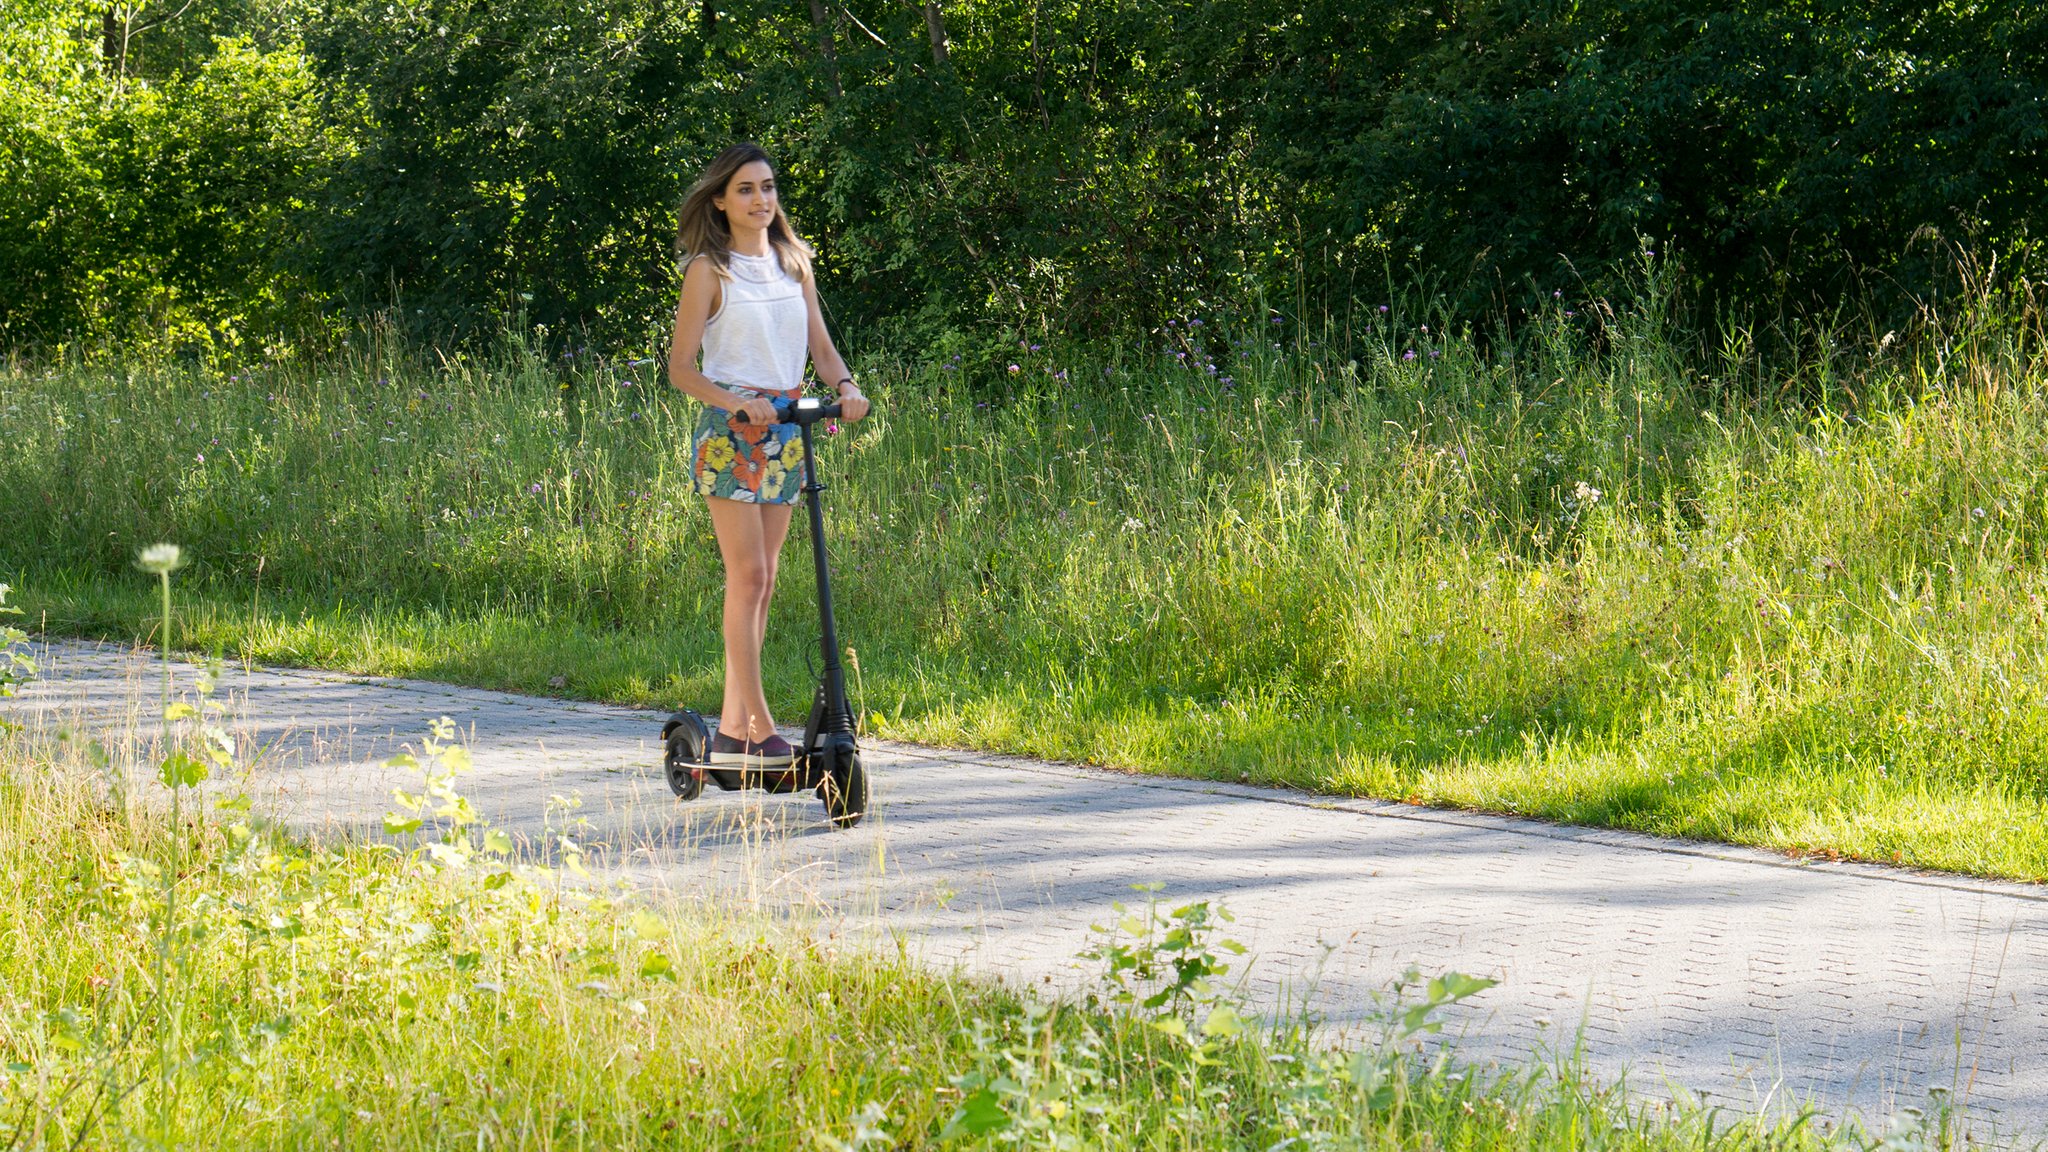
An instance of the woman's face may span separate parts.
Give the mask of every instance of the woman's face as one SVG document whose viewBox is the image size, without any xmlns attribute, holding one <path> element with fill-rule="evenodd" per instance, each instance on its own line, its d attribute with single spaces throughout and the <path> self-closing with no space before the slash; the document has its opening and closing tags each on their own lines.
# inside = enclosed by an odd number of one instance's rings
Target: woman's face
<svg viewBox="0 0 2048 1152">
<path fill-rule="evenodd" d="M 753 161 L 740 168 L 729 180 L 723 195 L 713 199 L 714 207 L 724 212 L 733 234 L 766 230 L 775 217 L 778 205 L 775 176 L 768 164 L 762 161 Z"/>
</svg>

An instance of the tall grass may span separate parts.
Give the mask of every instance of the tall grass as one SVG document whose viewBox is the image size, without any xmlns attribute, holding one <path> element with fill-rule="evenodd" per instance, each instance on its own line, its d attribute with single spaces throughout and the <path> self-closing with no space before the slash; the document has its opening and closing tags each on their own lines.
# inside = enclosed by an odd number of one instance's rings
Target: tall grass
<svg viewBox="0 0 2048 1152">
<path fill-rule="evenodd" d="M 869 366 L 878 414 L 822 444 L 837 585 L 870 729 L 892 735 L 1196 775 L 1225 776 L 2035 880 L 2048 878 L 2048 648 L 2042 631 L 2048 432 L 2040 310 L 2024 296 L 1991 296 L 1906 336 L 1847 350 L 1814 335 L 1808 356 L 1774 367 L 1739 330 L 1705 359 L 1670 332 L 1650 293 L 1636 312 L 1558 306 L 1497 340 L 1443 332 L 1419 303 L 1395 300 L 1340 333 L 1255 317 L 1177 317 L 1154 348 L 1017 349 L 996 361 Z M 211 374 L 169 367 L 14 366 L 0 380 L 12 451 L 0 461 L 1 559 L 53 630 L 145 635 L 152 615 L 125 568 L 137 544 L 171 536 L 188 542 L 206 605 L 188 622 L 198 643 L 263 660 L 312 662 L 657 704 L 716 700 L 720 579 L 707 516 L 686 487 L 690 406 L 658 382 L 656 367 L 544 363 L 513 343 L 488 356 L 422 360 L 375 340 L 339 361 Z M 767 661 L 771 695 L 791 718 L 808 697 L 808 582 L 793 574 L 780 593 Z"/>
</svg>

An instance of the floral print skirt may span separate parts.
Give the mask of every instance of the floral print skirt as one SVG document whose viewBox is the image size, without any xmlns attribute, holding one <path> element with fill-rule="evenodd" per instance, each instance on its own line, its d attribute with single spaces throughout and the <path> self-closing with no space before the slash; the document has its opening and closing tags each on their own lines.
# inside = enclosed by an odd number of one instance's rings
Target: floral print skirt
<svg viewBox="0 0 2048 1152">
<path fill-rule="evenodd" d="M 762 425 L 734 422 L 731 411 L 707 406 L 701 411 L 692 440 L 694 489 L 701 495 L 757 504 L 791 504 L 800 496 L 802 464 L 798 425 L 785 423 Z M 725 386 L 741 397 L 794 398 L 799 391 L 784 392 Z"/>
</svg>

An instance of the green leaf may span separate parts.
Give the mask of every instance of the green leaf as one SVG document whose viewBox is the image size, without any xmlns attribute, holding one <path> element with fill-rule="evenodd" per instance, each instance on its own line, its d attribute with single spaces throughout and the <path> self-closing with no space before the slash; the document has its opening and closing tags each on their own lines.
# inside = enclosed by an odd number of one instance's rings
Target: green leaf
<svg viewBox="0 0 2048 1152">
<path fill-rule="evenodd" d="M 1497 985 L 1498 981 L 1490 978 L 1474 977 L 1453 971 L 1433 979 L 1428 986 L 1429 998 L 1443 1002 L 1455 1002 Z"/>
<path fill-rule="evenodd" d="M 208 770 L 204 764 L 182 752 L 177 752 L 162 761 L 158 775 L 160 782 L 173 789 L 194 786 L 208 778 Z"/>
<path fill-rule="evenodd" d="M 673 981 L 677 978 L 673 963 L 667 955 L 661 952 L 650 950 L 642 959 L 639 969 L 641 977 L 651 979 L 664 979 Z"/>
<path fill-rule="evenodd" d="M 1204 1036 L 1222 1038 L 1235 1037 L 1245 1030 L 1245 1022 L 1230 1006 L 1220 1005 L 1213 1009 L 1202 1025 L 1201 1030 Z"/>
<path fill-rule="evenodd" d="M 1011 1122 L 1011 1118 L 994 1092 L 987 1088 L 981 1088 L 965 1097 L 960 1107 L 942 1130 L 939 1137 L 943 1141 L 950 1141 L 965 1136 L 980 1136 L 1006 1128 Z"/>
<path fill-rule="evenodd" d="M 408 834 L 416 831 L 422 826 L 422 822 L 416 818 L 401 817 L 394 813 L 387 813 L 383 819 L 383 827 L 386 834 L 395 836 Z"/>
<path fill-rule="evenodd" d="M 163 713 L 163 718 L 167 723 L 200 716 L 198 709 L 185 701 L 177 701 L 166 706 Z"/>
<path fill-rule="evenodd" d="M 513 849 L 513 845 L 509 835 L 499 829 L 489 829 L 483 837 L 483 846 L 485 851 L 501 855 L 509 855 Z"/>
<path fill-rule="evenodd" d="M 630 932 L 636 937 L 643 940 L 656 941 L 667 939 L 669 934 L 667 922 L 660 916 L 648 910 L 642 909 L 634 912 L 629 923 Z"/>
</svg>

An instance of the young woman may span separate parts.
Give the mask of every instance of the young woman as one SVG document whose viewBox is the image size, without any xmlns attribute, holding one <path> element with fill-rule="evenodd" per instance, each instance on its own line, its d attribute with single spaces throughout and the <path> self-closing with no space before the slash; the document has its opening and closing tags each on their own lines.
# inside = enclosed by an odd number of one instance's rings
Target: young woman
<svg viewBox="0 0 2048 1152">
<path fill-rule="evenodd" d="M 682 207 L 677 243 L 685 274 L 669 360 L 669 377 L 677 388 L 704 404 L 692 442 L 695 489 L 707 499 L 727 578 L 723 615 L 725 686 L 719 726 L 709 750 L 712 763 L 777 769 L 793 762 L 793 748 L 776 733 L 761 681 L 760 657 L 778 560 L 801 484 L 801 453 L 796 425 L 776 423 L 770 399 L 798 396 L 808 359 L 820 380 L 833 382 L 846 420 L 860 420 L 870 409 L 824 326 L 811 268 L 812 249 L 797 236 L 779 201 L 775 172 L 764 150 L 753 144 L 737 144 L 720 153 L 693 184 Z"/>
</svg>

